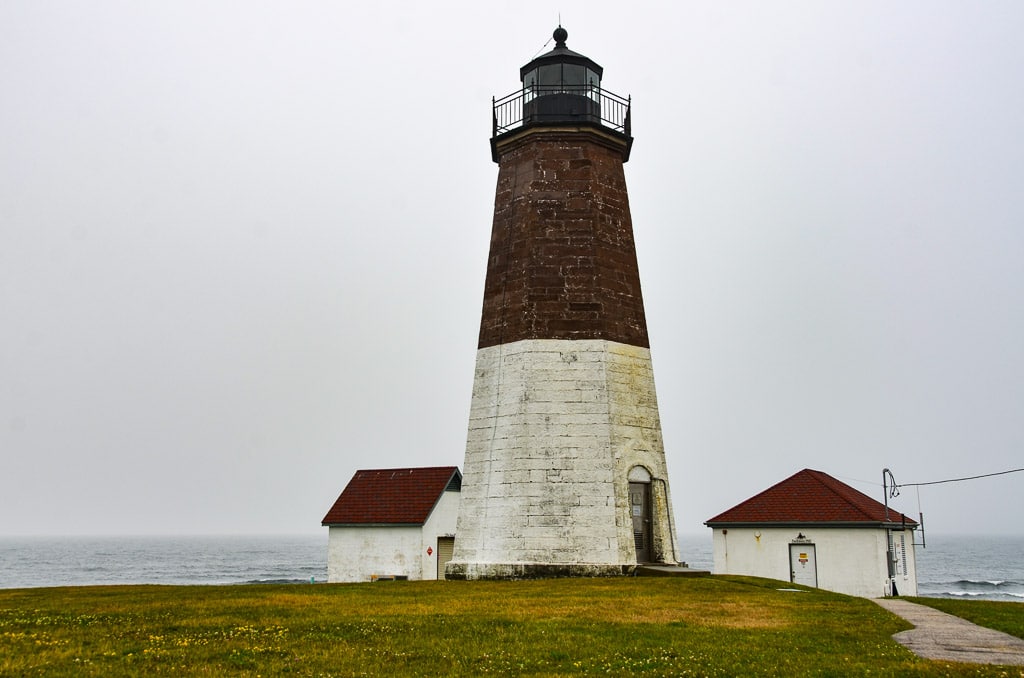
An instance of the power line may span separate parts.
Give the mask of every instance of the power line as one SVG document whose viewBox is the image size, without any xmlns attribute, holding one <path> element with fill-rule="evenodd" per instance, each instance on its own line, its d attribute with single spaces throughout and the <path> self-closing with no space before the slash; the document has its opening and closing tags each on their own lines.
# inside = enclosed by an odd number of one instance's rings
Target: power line
<svg viewBox="0 0 1024 678">
<path fill-rule="evenodd" d="M 1024 471 L 1024 467 L 993 473 L 966 477 L 919 483 L 904 483 L 896 485 L 894 483 L 893 487 L 916 487 L 971 480 L 1002 475 Z"/>
</svg>

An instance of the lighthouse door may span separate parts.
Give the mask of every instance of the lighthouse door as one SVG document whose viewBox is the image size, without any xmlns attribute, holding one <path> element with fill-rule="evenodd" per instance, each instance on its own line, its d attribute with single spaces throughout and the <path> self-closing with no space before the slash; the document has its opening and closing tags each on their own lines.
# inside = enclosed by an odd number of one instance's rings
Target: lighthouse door
<svg viewBox="0 0 1024 678">
<path fill-rule="evenodd" d="M 651 562 L 650 536 L 651 532 L 649 484 L 630 482 L 629 486 L 630 504 L 637 563 L 644 563 Z"/>
</svg>

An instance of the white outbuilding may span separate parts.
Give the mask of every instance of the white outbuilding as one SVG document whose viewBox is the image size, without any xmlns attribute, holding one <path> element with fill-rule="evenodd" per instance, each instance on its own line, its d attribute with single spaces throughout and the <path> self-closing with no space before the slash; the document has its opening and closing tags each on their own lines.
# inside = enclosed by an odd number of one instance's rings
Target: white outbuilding
<svg viewBox="0 0 1024 678">
<path fill-rule="evenodd" d="M 457 466 L 360 470 L 356 472 L 324 518 L 321 524 L 329 528 L 328 555 L 328 582 L 354 582 L 387 579 L 443 579 L 445 565 L 452 555 L 458 511 L 462 476 Z"/>
<path fill-rule="evenodd" d="M 713 530 L 714 573 L 749 575 L 786 581 L 862 597 L 878 597 L 892 595 L 917 595 L 916 562 L 914 544 L 915 521 L 820 471 L 805 469 L 704 523 Z"/>
</svg>

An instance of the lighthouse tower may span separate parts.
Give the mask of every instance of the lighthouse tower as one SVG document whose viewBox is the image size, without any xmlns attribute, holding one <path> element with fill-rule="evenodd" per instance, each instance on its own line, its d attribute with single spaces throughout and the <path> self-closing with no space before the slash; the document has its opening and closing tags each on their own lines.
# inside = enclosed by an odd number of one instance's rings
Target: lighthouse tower
<svg viewBox="0 0 1024 678">
<path fill-rule="evenodd" d="M 602 67 L 566 46 L 567 32 L 561 27 L 554 31 L 555 48 L 521 67 L 522 88 L 493 103 L 492 157 L 499 167 L 455 545 L 445 576 L 455 579 L 620 575 L 643 563 L 677 563 L 679 558 L 623 165 L 631 150 L 630 101 L 601 88 Z"/>
</svg>

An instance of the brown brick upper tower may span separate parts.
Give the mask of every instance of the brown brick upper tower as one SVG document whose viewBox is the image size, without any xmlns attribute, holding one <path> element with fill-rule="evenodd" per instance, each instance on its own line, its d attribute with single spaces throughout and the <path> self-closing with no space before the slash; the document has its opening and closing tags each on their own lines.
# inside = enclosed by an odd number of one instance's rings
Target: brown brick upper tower
<svg viewBox="0 0 1024 678">
<path fill-rule="evenodd" d="M 479 348 L 526 339 L 606 339 L 644 347 L 649 347 L 623 167 L 631 149 L 629 102 L 601 89 L 602 67 L 565 47 L 566 31 L 560 27 L 555 32 L 556 48 L 521 68 L 523 90 L 495 102 L 492 156 L 499 169 L 479 343 Z"/>
<path fill-rule="evenodd" d="M 479 343 L 479 348 L 524 339 L 606 339 L 643 347 L 649 346 L 623 168 L 626 140 L 599 130 L 552 124 L 519 130 L 496 142 L 499 172 Z"/>
<path fill-rule="evenodd" d="M 566 47 L 567 32 L 560 27 L 554 32 L 555 48 L 521 68 L 522 89 L 494 103 L 492 158 L 499 166 L 455 552 L 446 572 L 453 578 L 512 577 L 619 574 L 640 563 L 679 561 L 624 171 L 631 150 L 630 101 L 601 88 L 602 67 Z"/>
</svg>

